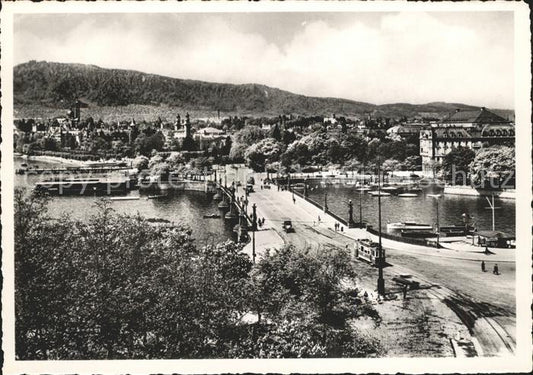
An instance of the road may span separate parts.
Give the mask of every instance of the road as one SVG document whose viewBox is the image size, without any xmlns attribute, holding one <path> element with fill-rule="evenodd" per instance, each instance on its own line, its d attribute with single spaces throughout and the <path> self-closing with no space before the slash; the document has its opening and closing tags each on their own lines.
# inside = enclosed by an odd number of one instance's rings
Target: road
<svg viewBox="0 0 533 375">
<path fill-rule="evenodd" d="M 494 275 L 490 272 L 481 273 L 478 255 L 473 256 L 469 254 L 463 258 L 455 253 L 431 250 L 404 244 L 399 245 L 394 249 L 394 241 L 383 241 L 387 254 L 387 262 L 393 266 L 385 268 L 384 274 L 388 291 L 398 288 L 391 279 L 396 275 L 409 274 L 421 282 L 426 297 L 432 298 L 452 310 L 467 328 L 470 335 L 479 341 L 478 355 L 507 355 L 513 352 L 515 348 L 516 305 L 514 284 L 515 280 L 515 266 L 513 261 L 499 263 L 501 275 Z M 293 196 L 288 191 L 280 191 L 274 186 L 270 189 L 261 190 L 258 184 L 255 192 L 249 195 L 250 207 L 254 202 L 257 206 L 258 217 L 266 219 L 265 226 L 276 231 L 285 243 L 293 244 L 297 249 L 308 247 L 312 249 L 334 247 L 351 248 L 354 242 L 353 238 L 368 236 L 365 231 L 343 228 L 343 232 L 333 231 L 335 220 L 298 196 L 293 202 Z M 357 262 L 361 283 L 371 288 L 375 285 L 377 270 L 361 262 Z M 281 231 L 281 225 L 284 218 L 291 219 L 295 230 L 292 234 Z M 489 272 L 493 262 L 489 256 L 486 261 Z M 442 310 L 442 306 L 436 306 L 436 311 Z"/>
</svg>

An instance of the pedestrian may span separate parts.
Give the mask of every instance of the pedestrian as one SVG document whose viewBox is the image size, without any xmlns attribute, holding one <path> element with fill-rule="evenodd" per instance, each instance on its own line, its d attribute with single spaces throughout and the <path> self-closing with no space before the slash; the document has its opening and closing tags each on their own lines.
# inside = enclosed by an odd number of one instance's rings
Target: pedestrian
<svg viewBox="0 0 533 375">
<path fill-rule="evenodd" d="M 318 216 L 318 223 L 322 222 L 321 221 L 321 219 L 319 215 Z"/>
<path fill-rule="evenodd" d="M 340 226 L 340 231 L 343 232 L 343 228 L 344 227 Z"/>
<path fill-rule="evenodd" d="M 485 263 L 483 260 L 481 263 L 481 268 L 482 272 L 486 272 Z"/>
<path fill-rule="evenodd" d="M 293 198 L 293 204 L 295 204 L 296 200 L 294 196 L 293 196 L 292 200 Z"/>
<path fill-rule="evenodd" d="M 493 270 L 493 274 L 498 275 L 499 275 L 499 269 L 497 264 L 495 264 Z"/>
<path fill-rule="evenodd" d="M 403 299 L 406 299 L 407 293 L 407 285 L 404 285 L 403 288 Z"/>
</svg>

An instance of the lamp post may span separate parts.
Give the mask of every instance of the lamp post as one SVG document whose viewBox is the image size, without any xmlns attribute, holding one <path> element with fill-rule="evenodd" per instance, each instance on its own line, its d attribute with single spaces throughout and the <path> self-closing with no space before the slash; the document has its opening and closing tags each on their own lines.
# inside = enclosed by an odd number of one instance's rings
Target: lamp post
<svg viewBox="0 0 533 375">
<path fill-rule="evenodd" d="M 253 213 L 252 214 L 252 258 L 254 264 L 255 262 L 256 255 L 255 248 L 255 232 L 257 229 L 257 222 L 256 205 L 255 202 L 252 206 Z"/>
<path fill-rule="evenodd" d="M 436 202 L 436 226 L 437 236 L 437 240 L 436 245 L 438 249 L 440 245 L 440 234 L 439 215 L 439 198 L 442 196 L 439 194 L 428 194 L 428 196 L 434 198 Z"/>
<path fill-rule="evenodd" d="M 494 194 L 492 194 L 492 202 L 487 198 L 489 197 L 485 197 L 487 201 L 488 202 L 492 212 L 492 231 L 495 231 L 495 211 L 494 198 Z"/>
<path fill-rule="evenodd" d="M 381 194 L 380 171 L 380 166 L 381 162 L 378 158 L 378 235 L 379 233 L 378 242 L 378 252 L 379 256 L 378 269 L 378 277 L 377 286 L 378 294 L 384 296 L 385 294 L 385 282 L 383 276 L 383 269 L 385 260 L 384 258 L 384 254 L 382 246 L 381 221 Z"/>
<path fill-rule="evenodd" d="M 355 227 L 355 223 L 353 219 L 353 204 L 351 199 L 350 199 L 348 204 L 349 208 L 349 213 L 348 226 L 349 228 L 353 228 Z"/>
<path fill-rule="evenodd" d="M 359 224 L 361 227 L 361 228 L 363 227 L 362 216 L 362 195 L 363 193 L 362 186 L 359 193 Z"/>
</svg>

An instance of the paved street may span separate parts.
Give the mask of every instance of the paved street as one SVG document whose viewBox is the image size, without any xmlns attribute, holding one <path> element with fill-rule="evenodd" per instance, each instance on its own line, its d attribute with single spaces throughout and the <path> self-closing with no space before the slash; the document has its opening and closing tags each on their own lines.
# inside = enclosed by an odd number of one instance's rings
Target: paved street
<svg viewBox="0 0 533 375">
<path fill-rule="evenodd" d="M 394 275 L 410 273 L 428 287 L 428 295 L 456 312 L 467 327 L 478 339 L 485 355 L 504 354 L 514 350 L 515 324 L 515 278 L 514 251 L 499 251 L 492 255 L 485 255 L 477 248 L 468 246 L 464 249 L 434 249 L 383 239 L 383 246 L 387 252 L 387 260 L 392 266 L 385 269 L 386 284 L 390 288 L 397 288 L 391 280 Z M 294 203 L 292 193 L 285 191 L 277 191 L 276 186 L 262 191 L 257 183 L 255 192 L 249 195 L 250 207 L 254 202 L 257 206 L 258 218 L 265 218 L 265 230 L 256 234 L 261 240 L 256 243 L 257 254 L 261 254 L 266 248 L 281 246 L 280 237 L 284 242 L 293 244 L 298 248 L 352 247 L 355 238 L 375 238 L 363 230 L 343 228 L 342 232 L 334 232 L 335 219 L 296 195 Z M 359 261 L 357 266 L 361 271 L 361 282 L 372 289 L 378 271 Z M 292 220 L 295 232 L 286 234 L 281 227 L 284 217 Z M 495 261 L 499 264 L 501 275 L 493 275 L 491 271 Z M 480 265 L 481 259 L 486 262 L 488 272 L 481 272 Z M 269 246 L 268 238 L 275 240 L 273 244 Z"/>
</svg>

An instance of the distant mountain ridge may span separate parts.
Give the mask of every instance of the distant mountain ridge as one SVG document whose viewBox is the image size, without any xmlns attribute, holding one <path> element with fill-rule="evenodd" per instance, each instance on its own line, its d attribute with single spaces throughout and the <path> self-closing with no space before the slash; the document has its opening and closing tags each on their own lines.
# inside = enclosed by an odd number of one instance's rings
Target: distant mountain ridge
<svg viewBox="0 0 533 375">
<path fill-rule="evenodd" d="M 420 105 L 401 103 L 381 105 L 336 98 L 309 97 L 259 84 L 236 84 L 214 83 L 174 78 L 128 70 L 106 69 L 91 65 L 32 61 L 14 66 L 14 103 L 16 108 L 36 105 L 48 108 L 67 108 L 77 97 L 91 106 L 103 107 L 135 105 L 150 106 L 165 106 L 195 110 L 220 111 L 222 116 L 226 113 L 234 113 L 264 115 L 292 114 L 305 115 L 368 115 L 390 117 L 411 117 L 422 114 L 432 114 L 437 118 L 458 108 L 462 110 L 471 110 L 479 108 L 469 105 L 437 102 Z"/>
</svg>

